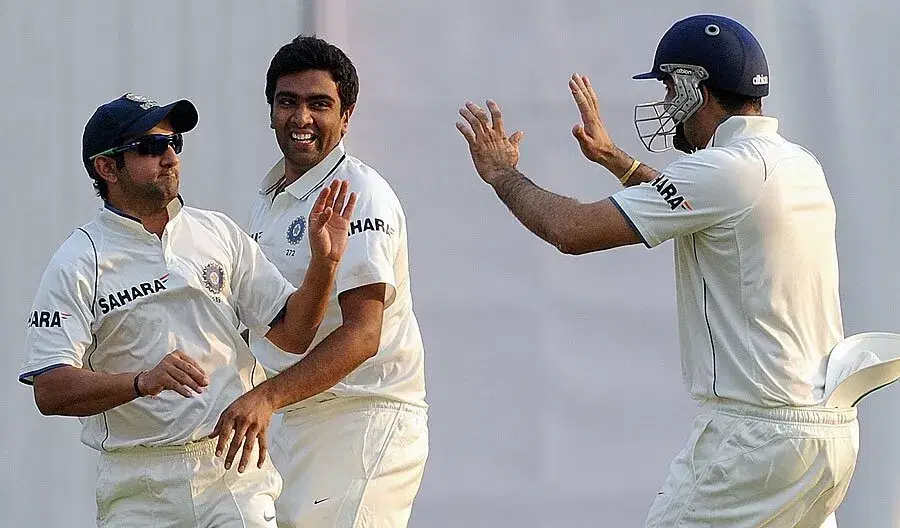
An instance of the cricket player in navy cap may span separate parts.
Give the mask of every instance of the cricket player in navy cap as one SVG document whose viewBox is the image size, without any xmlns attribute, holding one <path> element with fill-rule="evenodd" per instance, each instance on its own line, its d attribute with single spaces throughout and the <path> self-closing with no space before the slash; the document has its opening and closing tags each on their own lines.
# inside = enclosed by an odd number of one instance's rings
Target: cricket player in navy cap
<svg viewBox="0 0 900 528">
<path fill-rule="evenodd" d="M 338 264 L 346 246 L 355 197 L 339 179 L 319 193 L 308 223 L 312 260 L 302 283 L 296 288 L 266 259 L 258 245 L 224 214 L 186 206 L 179 194 L 180 160 L 185 134 L 196 126 L 199 114 L 187 99 L 163 106 L 143 96 L 128 94 L 99 107 L 86 125 L 83 137 L 83 162 L 104 204 L 93 221 L 74 230 L 53 256 L 42 277 L 26 328 L 26 357 L 18 379 L 33 386 L 36 405 L 44 415 L 78 416 L 83 422 L 82 442 L 101 452 L 97 485 L 97 524 L 101 527 L 276 527 L 274 500 L 281 491 L 282 479 L 266 456 L 265 432 L 248 431 L 248 450 L 237 468 L 228 471 L 216 453 L 216 438 L 209 438 L 223 409 L 251 388 L 256 363 L 239 331 L 244 324 L 288 352 L 305 352 L 324 316 Z"/>
</svg>

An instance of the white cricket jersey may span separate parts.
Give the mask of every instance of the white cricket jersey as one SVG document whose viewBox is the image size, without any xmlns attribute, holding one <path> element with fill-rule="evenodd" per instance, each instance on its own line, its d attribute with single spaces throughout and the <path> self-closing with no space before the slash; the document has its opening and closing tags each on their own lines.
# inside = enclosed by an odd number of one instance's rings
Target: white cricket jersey
<svg viewBox="0 0 900 528">
<path fill-rule="evenodd" d="M 812 406 L 823 402 L 826 364 L 830 349 L 843 337 L 838 281 L 834 204 L 821 165 L 807 150 L 777 135 L 778 120 L 759 116 L 733 116 L 719 125 L 707 148 L 683 157 L 666 167 L 657 180 L 621 190 L 611 198 L 637 230 L 649 248 L 669 239 L 675 239 L 675 273 L 684 381 L 694 399 L 725 398 L 762 406 Z"/>
<path fill-rule="evenodd" d="M 335 284 L 325 317 L 311 345 L 310 350 L 343 323 L 337 296 L 342 292 L 371 284 L 386 283 L 386 299 L 379 351 L 327 392 L 339 396 L 378 396 L 425 407 L 423 344 L 413 310 L 409 276 L 406 221 L 399 200 L 389 185 L 375 170 L 345 152 L 341 142 L 323 160 L 273 198 L 273 190 L 284 176 L 284 159 L 275 165 L 261 182 L 259 194 L 251 210 L 250 231 L 267 256 L 292 283 L 299 286 L 304 279 L 310 260 L 310 250 L 307 238 L 307 220 L 320 190 L 336 178 L 349 181 L 352 192 L 359 194 L 351 224 L 348 247 L 339 266 Z M 305 357 L 284 352 L 256 333 L 251 332 L 250 346 L 269 376 L 279 373 Z"/>
<path fill-rule="evenodd" d="M 179 198 L 169 204 L 169 219 L 161 238 L 145 230 L 139 220 L 106 206 L 90 224 L 77 228 L 55 253 L 42 278 L 27 326 L 25 343 L 26 357 L 18 379 L 30 385 L 37 374 L 66 365 L 107 373 L 136 372 L 153 368 L 166 355 L 178 349 L 196 360 L 211 379 L 203 393 L 186 398 L 169 389 L 154 397 L 139 398 L 101 414 L 83 418 L 82 442 L 101 451 L 136 446 L 178 445 L 201 439 L 210 433 L 223 410 L 250 387 L 255 362 L 239 333 L 241 323 L 264 334 L 295 288 L 265 258 L 258 245 L 224 214 L 183 206 Z"/>
</svg>

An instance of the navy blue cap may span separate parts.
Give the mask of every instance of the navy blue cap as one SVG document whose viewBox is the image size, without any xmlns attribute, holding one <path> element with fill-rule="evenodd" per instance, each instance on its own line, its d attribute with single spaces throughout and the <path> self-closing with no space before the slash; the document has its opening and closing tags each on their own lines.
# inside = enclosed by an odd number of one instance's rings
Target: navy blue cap
<svg viewBox="0 0 900 528">
<path fill-rule="evenodd" d="M 189 100 L 180 100 L 162 107 L 156 102 L 139 95 L 128 93 L 99 107 L 88 121 L 84 130 L 82 148 L 83 161 L 89 175 L 93 176 L 93 162 L 90 157 L 122 144 L 126 140 L 146 132 L 168 117 L 174 132 L 186 132 L 194 128 L 198 121 L 198 114 L 194 105 Z"/>
<path fill-rule="evenodd" d="M 660 64 L 680 64 L 704 67 L 710 77 L 705 81 L 708 86 L 750 97 L 763 97 L 769 94 L 768 67 L 762 47 L 750 31 L 738 22 L 727 17 L 716 15 L 696 15 L 676 22 L 662 37 L 657 48 L 652 70 L 632 77 L 636 79 L 653 79 L 664 80 L 667 75 L 660 70 Z"/>
</svg>

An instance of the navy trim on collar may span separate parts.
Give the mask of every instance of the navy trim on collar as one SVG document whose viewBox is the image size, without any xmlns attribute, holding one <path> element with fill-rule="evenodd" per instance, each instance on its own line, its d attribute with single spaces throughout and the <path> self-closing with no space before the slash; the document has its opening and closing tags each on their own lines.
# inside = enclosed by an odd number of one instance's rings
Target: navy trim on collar
<svg viewBox="0 0 900 528">
<path fill-rule="evenodd" d="M 139 223 L 143 222 L 138 218 L 130 215 L 116 208 L 104 200 L 104 208 L 120 216 Z"/>
<path fill-rule="evenodd" d="M 321 187 L 323 183 L 327 181 L 343 162 L 347 157 L 345 153 L 344 153 L 326 174 L 302 196 L 296 196 L 300 200 L 306 200 L 315 191 Z M 284 181 L 284 177 L 282 177 L 263 192 L 265 195 L 269 195 L 279 187 Z M 292 184 L 282 189 L 282 191 L 287 190 L 289 191 Z"/>
<path fill-rule="evenodd" d="M 343 154 L 337 162 L 319 182 L 315 185 L 300 198 L 302 200 L 306 200 L 311 194 L 322 186 L 324 182 L 326 182 L 338 168 L 346 158 L 346 154 Z"/>
</svg>

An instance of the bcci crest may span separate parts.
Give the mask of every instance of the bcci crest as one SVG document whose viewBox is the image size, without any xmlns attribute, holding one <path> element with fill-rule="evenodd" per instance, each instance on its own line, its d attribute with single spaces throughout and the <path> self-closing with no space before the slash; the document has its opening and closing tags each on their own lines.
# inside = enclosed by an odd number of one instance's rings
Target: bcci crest
<svg viewBox="0 0 900 528">
<path fill-rule="evenodd" d="M 203 282 L 206 288 L 214 295 L 219 295 L 224 287 L 224 271 L 221 266 L 215 263 L 210 263 L 203 269 L 202 276 Z"/>
<path fill-rule="evenodd" d="M 147 110 L 151 108 L 159 106 L 157 102 L 138 94 L 131 93 L 127 93 L 123 95 L 127 99 L 131 101 L 139 104 L 143 110 Z"/>
<path fill-rule="evenodd" d="M 287 240 L 289 244 L 296 245 L 300 243 L 305 235 L 306 227 L 306 218 L 301 216 L 292 221 L 287 230 Z"/>
</svg>

